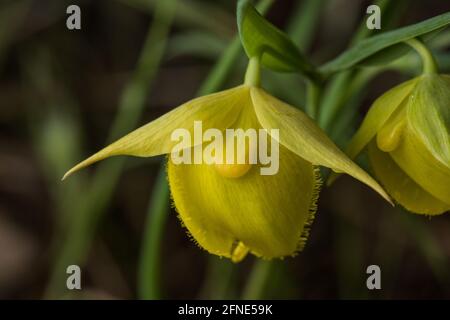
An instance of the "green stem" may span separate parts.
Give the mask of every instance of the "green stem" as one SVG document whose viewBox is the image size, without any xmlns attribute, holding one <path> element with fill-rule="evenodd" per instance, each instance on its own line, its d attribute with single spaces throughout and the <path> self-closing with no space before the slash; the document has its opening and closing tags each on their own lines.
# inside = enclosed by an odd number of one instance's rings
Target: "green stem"
<svg viewBox="0 0 450 320">
<path fill-rule="evenodd" d="M 261 76 L 260 75 L 261 71 L 260 62 L 260 56 L 255 56 L 251 58 L 250 58 L 249 62 L 245 76 L 245 79 L 244 84 L 250 86 L 260 86 L 260 80 Z"/>
<path fill-rule="evenodd" d="M 426 74 L 435 74 L 438 72 L 438 68 L 437 63 L 434 57 L 431 52 L 420 40 L 414 38 L 406 41 L 404 42 L 413 48 L 413 49 L 417 51 L 421 57 L 423 64 L 423 72 Z"/>
<path fill-rule="evenodd" d="M 235 281 L 237 267 L 235 268 L 236 264 L 232 263 L 229 259 L 223 259 L 213 255 L 208 256 L 208 266 L 205 277 L 205 280 L 198 296 L 199 299 L 214 299 L 212 300 L 229 299 L 235 297 L 234 293 L 236 290 Z"/>
<path fill-rule="evenodd" d="M 344 104 L 345 98 L 347 94 L 349 84 L 354 74 L 354 70 L 346 70 L 334 76 L 328 84 L 324 90 L 324 94 L 321 105 L 318 118 L 318 125 L 328 133 L 328 131 L 335 118 L 336 118 Z"/>
<path fill-rule="evenodd" d="M 255 300 L 264 298 L 264 293 L 268 279 L 274 266 L 273 262 L 261 260 L 256 261 L 249 279 L 245 287 L 242 295 L 242 299 L 247 300 Z"/>
<path fill-rule="evenodd" d="M 213 92 L 222 85 L 224 78 L 225 80 L 233 69 L 232 67 L 241 52 L 241 45 L 239 37 L 235 37 L 219 59 L 213 68 L 210 72 L 206 80 L 202 84 L 199 89 L 197 93 L 198 96 L 201 96 L 209 94 Z"/>
<path fill-rule="evenodd" d="M 147 220 L 142 241 L 141 256 L 138 273 L 138 294 L 140 298 L 149 300 L 162 298 L 160 286 L 161 277 L 160 270 L 160 253 L 163 246 L 162 242 L 164 230 L 164 226 L 167 220 L 169 207 L 168 208 L 169 188 L 167 183 L 165 165 L 163 164 L 158 175 L 147 213 Z"/>
<path fill-rule="evenodd" d="M 313 81 L 308 81 L 307 86 L 307 98 L 306 111 L 309 116 L 314 119 L 317 117 L 319 106 L 321 90 L 321 86 L 315 82 Z"/>
</svg>

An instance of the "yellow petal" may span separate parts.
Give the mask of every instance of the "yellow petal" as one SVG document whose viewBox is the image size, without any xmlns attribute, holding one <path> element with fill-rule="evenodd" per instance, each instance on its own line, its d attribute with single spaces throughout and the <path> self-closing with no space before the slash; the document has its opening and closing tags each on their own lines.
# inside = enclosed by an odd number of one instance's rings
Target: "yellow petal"
<svg viewBox="0 0 450 320">
<path fill-rule="evenodd" d="M 378 183 L 363 170 L 345 155 L 311 119 L 305 114 L 299 110 L 292 107 L 268 94 L 264 90 L 257 88 L 251 88 L 251 95 L 257 116 L 262 126 L 267 130 L 274 129 L 279 129 L 280 143 L 299 156 L 315 165 L 321 165 L 333 169 L 334 171 L 346 173 L 361 181 L 369 186 L 390 202 L 390 198 Z"/>
<path fill-rule="evenodd" d="M 179 142 L 171 140 L 171 134 L 176 129 L 186 129 L 193 135 L 194 121 L 202 121 L 202 126 L 203 130 L 210 128 L 224 129 L 235 122 L 243 105 L 248 104 L 249 99 L 249 88 L 246 86 L 240 86 L 235 88 L 195 99 L 184 104 L 155 120 L 143 126 L 123 137 L 77 165 L 67 172 L 63 179 L 72 173 L 96 162 L 112 156 L 121 155 L 127 155 L 143 157 L 149 157 L 169 153 Z"/>
<path fill-rule="evenodd" d="M 385 123 L 383 126 L 378 132 L 376 136 L 377 145 L 380 150 L 386 152 L 390 152 L 396 149 L 400 144 L 403 137 L 404 131 L 406 124 L 406 108 L 403 103 L 399 108 L 397 108 L 391 116 Z"/>
<path fill-rule="evenodd" d="M 346 152 L 351 159 L 354 159 L 375 136 L 377 133 L 384 125 L 398 107 L 407 102 L 407 99 L 409 95 L 418 81 L 419 78 L 415 78 L 391 89 L 384 94 L 375 101 L 369 110 L 360 127 L 351 140 L 347 148 Z"/>
<path fill-rule="evenodd" d="M 385 125 L 389 118 L 400 108 L 405 108 L 409 100 L 409 96 L 420 78 L 416 78 L 403 83 L 391 89 L 378 98 L 372 105 L 364 119 L 360 127 L 350 141 L 346 149 L 346 153 L 351 159 L 355 159 L 366 146 Z M 395 139 L 400 137 L 399 131 L 391 131 L 394 135 L 390 137 L 384 137 L 389 139 L 388 140 L 380 139 L 380 142 L 388 142 L 387 148 L 390 142 L 392 144 L 399 143 Z M 340 175 L 337 173 L 331 173 L 327 181 L 327 185 L 331 185 Z M 398 129 L 402 129 L 401 125 Z"/>
<path fill-rule="evenodd" d="M 419 185 L 425 190 L 439 200 L 450 205 L 450 169 L 440 161 L 434 157 L 412 130 L 409 125 L 405 132 L 402 142 L 399 147 L 390 153 L 392 158 L 401 169 Z"/>
<path fill-rule="evenodd" d="M 200 164 L 175 164 L 169 160 L 168 167 L 169 181 L 173 199 L 182 221 L 199 245 L 211 253 L 230 258 L 236 262 L 242 259 L 248 251 L 258 256 L 266 258 L 280 257 L 294 254 L 303 245 L 307 232 L 307 227 L 311 223 L 315 207 L 315 200 L 318 190 L 318 179 L 312 164 L 302 159 L 284 147 L 280 146 L 279 155 L 279 172 L 274 175 L 260 175 L 260 165 L 253 165 L 246 174 L 238 178 L 226 178 L 217 171 L 214 165 Z M 232 127 L 246 129 L 252 127 L 258 130 L 259 124 L 250 105 L 247 111 L 253 114 L 253 121 L 247 122 L 242 115 L 237 123 Z"/>
<path fill-rule="evenodd" d="M 388 153 L 380 151 L 373 140 L 368 146 L 368 153 L 371 166 L 374 171 L 375 175 L 394 199 L 397 202 L 408 210 L 412 212 L 423 214 L 432 215 L 440 214 L 450 209 L 449 205 L 437 199 L 427 192 L 407 175 L 393 160 Z"/>
<path fill-rule="evenodd" d="M 407 108 L 407 117 L 411 128 L 433 155 L 437 159 L 438 159 L 448 167 L 450 167 L 450 106 L 450 81 L 446 78 L 436 75 L 424 75 L 414 90 L 412 98 Z"/>
<path fill-rule="evenodd" d="M 235 248 L 244 247 L 255 255 L 266 258 L 282 257 L 294 254 L 304 243 L 308 226 L 312 221 L 317 179 L 312 165 L 281 146 L 279 172 L 274 175 L 260 175 L 259 165 L 254 165 L 247 174 L 239 178 L 233 179 L 223 177 L 212 165 L 201 164 L 197 165 L 174 165 L 169 159 L 168 170 L 169 181 L 173 199 L 182 221 L 198 244 L 209 252 L 221 256 L 232 258 L 239 255 Z"/>
</svg>

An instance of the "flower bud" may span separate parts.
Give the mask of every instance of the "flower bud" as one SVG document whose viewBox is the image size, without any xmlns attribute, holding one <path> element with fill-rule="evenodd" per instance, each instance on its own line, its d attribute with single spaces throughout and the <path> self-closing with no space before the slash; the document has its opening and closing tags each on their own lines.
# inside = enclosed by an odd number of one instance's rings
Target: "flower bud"
<svg viewBox="0 0 450 320">
<path fill-rule="evenodd" d="M 450 76 L 428 73 L 398 86 L 390 90 L 375 101 L 359 130 L 352 139 L 348 148 L 348 152 L 353 159 L 368 145 L 369 159 L 375 175 L 394 199 L 411 212 L 430 215 L 440 214 L 450 209 Z"/>
</svg>

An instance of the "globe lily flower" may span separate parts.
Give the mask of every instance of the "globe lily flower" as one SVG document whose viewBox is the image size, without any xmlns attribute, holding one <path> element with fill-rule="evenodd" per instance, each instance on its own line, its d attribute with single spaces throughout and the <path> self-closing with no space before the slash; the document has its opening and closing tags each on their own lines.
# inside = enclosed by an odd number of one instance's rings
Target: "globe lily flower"
<svg viewBox="0 0 450 320">
<path fill-rule="evenodd" d="M 358 131 L 350 142 L 347 153 L 353 159 L 367 147 L 369 160 L 375 175 L 393 198 L 397 202 L 409 211 L 420 214 L 433 215 L 440 214 L 450 209 L 450 93 L 450 76 L 437 74 L 434 59 L 422 43 L 416 40 L 411 40 L 407 42 L 421 54 L 424 62 L 424 74 L 397 86 L 385 93 L 374 102 Z"/>
<path fill-rule="evenodd" d="M 259 169 L 263 163 L 225 164 L 175 164 L 171 157 L 167 157 L 168 179 L 173 200 L 182 222 L 199 246 L 216 255 L 229 258 L 236 262 L 241 260 L 249 253 L 267 259 L 292 255 L 303 247 L 316 210 L 316 202 L 321 183 L 317 166 L 321 165 L 350 175 L 368 185 L 389 201 L 388 196 L 378 183 L 346 156 L 306 114 L 272 96 L 259 86 L 260 59 L 251 58 L 244 85 L 192 100 L 118 140 L 74 167 L 64 177 L 97 161 L 113 156 L 124 155 L 148 157 L 172 153 L 178 141 L 171 141 L 172 131 L 182 128 L 193 134 L 195 121 L 202 121 L 203 129 L 217 129 L 223 131 L 230 128 L 252 129 L 265 129 L 270 134 L 274 128 L 279 130 L 279 171 L 273 175 L 261 175 Z M 191 142 L 186 148 L 196 149 L 199 145 L 204 148 L 209 144 Z"/>
</svg>

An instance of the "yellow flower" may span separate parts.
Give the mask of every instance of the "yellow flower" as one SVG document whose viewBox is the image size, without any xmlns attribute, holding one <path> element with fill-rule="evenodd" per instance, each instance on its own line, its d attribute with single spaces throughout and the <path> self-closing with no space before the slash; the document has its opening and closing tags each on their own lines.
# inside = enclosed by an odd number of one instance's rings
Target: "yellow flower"
<svg viewBox="0 0 450 320">
<path fill-rule="evenodd" d="M 173 130 L 183 128 L 194 135 L 194 121 L 202 121 L 203 130 L 214 128 L 224 131 L 229 128 L 254 129 L 279 130 L 279 172 L 273 175 L 261 175 L 259 170 L 264 164 L 234 164 L 228 165 L 206 164 L 175 164 L 172 158 L 168 157 L 168 178 L 173 199 L 181 220 L 197 243 L 210 253 L 230 258 L 237 263 L 249 252 L 264 259 L 292 255 L 303 246 L 315 212 L 320 180 L 317 165 L 325 166 L 339 172 L 345 172 L 365 183 L 389 200 L 387 194 L 370 176 L 347 157 L 307 115 L 272 96 L 259 87 L 251 85 L 242 85 L 235 88 L 195 99 L 186 103 L 148 124 L 130 133 L 79 164 L 69 171 L 66 176 L 97 161 L 116 155 L 127 155 L 147 157 L 171 153 L 178 142 L 171 139 Z M 189 149 L 198 149 L 199 144 L 190 140 Z M 202 148 L 206 147 L 207 143 L 201 143 Z"/>
<path fill-rule="evenodd" d="M 348 149 L 349 156 L 353 159 L 367 146 L 370 163 L 375 175 L 393 198 L 404 207 L 410 211 L 421 214 L 434 215 L 442 213 L 450 209 L 450 84 L 450 76 L 426 73 L 425 74 L 400 85 L 390 90 L 375 101 L 359 129 L 350 143 Z"/>
</svg>

